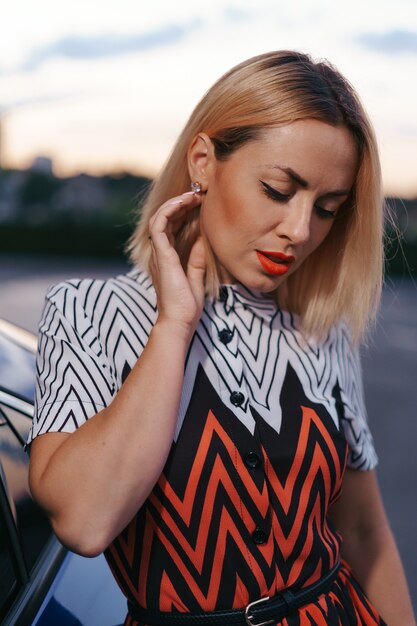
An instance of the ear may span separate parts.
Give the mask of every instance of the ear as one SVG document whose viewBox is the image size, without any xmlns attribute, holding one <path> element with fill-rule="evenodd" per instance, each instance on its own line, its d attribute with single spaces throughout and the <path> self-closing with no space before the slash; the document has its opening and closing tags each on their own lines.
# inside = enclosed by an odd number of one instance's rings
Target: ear
<svg viewBox="0 0 417 626">
<path fill-rule="evenodd" d="M 214 146 L 210 138 L 204 133 L 200 133 L 195 136 L 190 145 L 187 156 L 188 162 L 188 168 L 191 181 L 197 181 L 201 184 L 203 192 L 207 190 L 211 177 L 215 171 L 216 161 L 214 150 Z"/>
</svg>

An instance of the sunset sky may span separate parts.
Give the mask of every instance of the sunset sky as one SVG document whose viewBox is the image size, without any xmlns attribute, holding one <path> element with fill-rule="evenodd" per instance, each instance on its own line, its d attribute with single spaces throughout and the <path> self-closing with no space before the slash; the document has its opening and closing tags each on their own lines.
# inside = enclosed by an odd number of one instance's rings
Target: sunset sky
<svg viewBox="0 0 417 626">
<path fill-rule="evenodd" d="M 288 2 L 268 0 L 213 0 L 209 2 L 153 0 L 147 3 L 130 0 L 75 0 L 67 4 L 44 0 L 16 0 L 3 3 L 0 21 L 0 81 L 1 159 L 5 167 L 25 167 L 38 155 L 51 156 L 58 175 L 84 171 L 97 173 L 127 169 L 154 175 L 162 164 L 192 109 L 208 87 L 227 69 L 248 57 L 273 49 L 289 48 L 309 52 L 316 58 L 326 57 L 343 72 L 358 90 L 375 126 L 381 150 L 386 192 L 398 195 L 417 196 L 417 0 L 353 0 L 343 3 L 326 0 Z"/>
</svg>

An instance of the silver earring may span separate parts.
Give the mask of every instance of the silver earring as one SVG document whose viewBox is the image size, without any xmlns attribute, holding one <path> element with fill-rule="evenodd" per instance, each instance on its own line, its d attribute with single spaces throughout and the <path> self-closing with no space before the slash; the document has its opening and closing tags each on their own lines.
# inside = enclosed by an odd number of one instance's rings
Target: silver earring
<svg viewBox="0 0 417 626">
<path fill-rule="evenodd" d="M 191 189 L 195 194 L 201 193 L 202 189 L 202 188 L 201 184 L 197 181 L 193 182 L 191 182 Z"/>
</svg>

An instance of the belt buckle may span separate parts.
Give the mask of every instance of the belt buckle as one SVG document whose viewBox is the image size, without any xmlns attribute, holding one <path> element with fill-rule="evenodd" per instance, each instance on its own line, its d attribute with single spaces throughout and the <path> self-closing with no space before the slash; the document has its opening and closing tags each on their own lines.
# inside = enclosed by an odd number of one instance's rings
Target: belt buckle
<svg viewBox="0 0 417 626">
<path fill-rule="evenodd" d="M 249 614 L 249 612 L 254 606 L 267 601 L 271 598 L 268 596 L 259 599 L 250 603 L 246 606 L 244 614 L 245 620 L 248 626 L 265 626 L 270 625 L 275 623 L 275 620 L 270 620 L 262 622 L 257 623 L 253 621 L 254 616 Z"/>
</svg>

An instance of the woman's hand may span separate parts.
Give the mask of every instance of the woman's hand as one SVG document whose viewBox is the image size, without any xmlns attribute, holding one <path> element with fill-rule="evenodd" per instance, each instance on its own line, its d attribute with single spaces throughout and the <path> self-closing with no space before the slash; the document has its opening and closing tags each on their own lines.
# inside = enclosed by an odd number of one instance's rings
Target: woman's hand
<svg viewBox="0 0 417 626">
<path fill-rule="evenodd" d="M 201 197 L 194 193 L 186 193 L 163 204 L 152 219 L 150 234 L 152 241 L 152 257 L 151 270 L 157 295 L 159 317 L 139 358 L 111 403 L 86 422 L 73 433 L 51 432 L 36 438 L 32 443 L 30 481 L 33 495 L 48 513 L 55 531 L 62 542 L 75 552 L 89 556 L 99 554 L 127 525 L 146 499 L 160 476 L 172 445 L 183 384 L 184 365 L 190 340 L 202 311 L 204 300 L 205 253 L 202 240 L 198 239 L 191 251 L 186 273 L 182 268 L 174 243 L 175 235 L 187 216 L 187 212 L 199 205 Z"/>
<path fill-rule="evenodd" d="M 157 295 L 158 319 L 139 358 L 111 403 L 77 429 L 74 433 L 52 432 L 36 438 L 32 443 L 30 481 L 33 495 L 48 513 L 55 531 L 62 542 L 75 552 L 89 556 L 99 554 L 127 525 L 146 499 L 160 476 L 172 445 L 182 390 L 185 361 L 189 344 L 202 310 L 204 301 L 205 252 L 201 238 L 197 240 L 191 251 L 186 272 L 182 268 L 179 257 L 174 247 L 175 234 L 187 218 L 188 212 L 200 204 L 201 197 L 193 192 L 184 194 L 163 204 L 153 217 L 149 230 L 152 241 L 152 256 L 151 271 Z"/>
<path fill-rule="evenodd" d="M 164 203 L 151 219 L 149 229 L 152 248 L 151 271 L 154 286 L 157 294 L 158 318 L 157 324 L 168 322 L 190 337 L 194 331 L 202 312 L 204 301 L 204 280 L 206 268 L 206 261 L 204 244 L 200 236 L 191 249 L 186 272 L 184 271 L 174 246 L 176 233 L 187 218 L 187 213 L 200 204 L 202 195 L 194 192 L 187 192 Z"/>
</svg>

